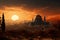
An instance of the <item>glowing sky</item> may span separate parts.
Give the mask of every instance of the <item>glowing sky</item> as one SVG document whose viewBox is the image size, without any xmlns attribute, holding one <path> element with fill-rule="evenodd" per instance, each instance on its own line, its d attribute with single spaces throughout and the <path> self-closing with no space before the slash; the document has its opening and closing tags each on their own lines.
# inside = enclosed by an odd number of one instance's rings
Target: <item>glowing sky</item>
<svg viewBox="0 0 60 40">
<path fill-rule="evenodd" d="M 59 16 L 60 14 L 60 2 L 57 0 L 51 0 L 53 1 L 49 0 L 0 0 L 0 17 L 1 15 L 4 11 L 6 21 L 7 20 L 11 20 L 11 16 L 14 15 L 14 14 L 19 16 L 20 17 L 19 21 L 26 20 L 32 20 L 32 17 L 33 19 L 36 15 L 37 14 L 39 13 L 42 17 L 44 16 L 48 17 L 46 18 L 48 19 L 52 17 Z"/>
</svg>

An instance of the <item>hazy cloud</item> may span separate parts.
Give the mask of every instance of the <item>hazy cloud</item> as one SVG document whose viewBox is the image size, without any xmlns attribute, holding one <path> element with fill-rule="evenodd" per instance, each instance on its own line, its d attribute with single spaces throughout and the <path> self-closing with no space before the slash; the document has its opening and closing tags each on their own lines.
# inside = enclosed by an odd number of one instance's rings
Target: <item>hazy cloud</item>
<svg viewBox="0 0 60 40">
<path fill-rule="evenodd" d="M 13 7 L 11 6 L 15 7 L 13 6 L 20 7 L 20 6 L 24 7 L 24 9 L 28 10 L 33 9 L 37 9 L 42 8 L 39 10 L 42 10 L 42 12 L 51 12 L 56 14 L 56 13 L 60 14 L 60 10 L 59 12 L 60 8 L 60 4 L 59 0 L 0 0 L 0 9 L 3 9 L 5 5 L 6 6 L 7 6 L 11 7 L 9 6 Z"/>
</svg>

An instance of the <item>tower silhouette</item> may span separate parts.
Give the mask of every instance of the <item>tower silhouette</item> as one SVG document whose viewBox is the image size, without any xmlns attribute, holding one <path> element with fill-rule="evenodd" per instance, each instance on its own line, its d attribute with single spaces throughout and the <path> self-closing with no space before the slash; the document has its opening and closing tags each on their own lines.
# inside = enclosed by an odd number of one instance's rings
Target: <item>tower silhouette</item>
<svg viewBox="0 0 60 40">
<path fill-rule="evenodd" d="M 2 19 L 1 28 L 2 32 L 5 32 L 5 24 L 4 13 L 2 15 Z"/>
<path fill-rule="evenodd" d="M 46 25 L 46 17 L 44 15 L 44 25 Z"/>
</svg>

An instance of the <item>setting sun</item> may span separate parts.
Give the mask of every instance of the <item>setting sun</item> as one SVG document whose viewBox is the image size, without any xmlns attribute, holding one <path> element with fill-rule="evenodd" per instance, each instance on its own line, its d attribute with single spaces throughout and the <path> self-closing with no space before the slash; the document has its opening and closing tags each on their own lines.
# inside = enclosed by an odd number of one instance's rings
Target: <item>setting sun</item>
<svg viewBox="0 0 60 40">
<path fill-rule="evenodd" d="M 16 15 L 14 15 L 10 18 L 14 21 L 19 20 L 19 17 Z"/>
</svg>

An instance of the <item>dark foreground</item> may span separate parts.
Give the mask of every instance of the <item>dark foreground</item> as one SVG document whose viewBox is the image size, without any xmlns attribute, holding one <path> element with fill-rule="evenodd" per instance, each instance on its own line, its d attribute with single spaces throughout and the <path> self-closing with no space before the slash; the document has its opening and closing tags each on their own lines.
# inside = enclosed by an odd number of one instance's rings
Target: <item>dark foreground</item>
<svg viewBox="0 0 60 40">
<path fill-rule="evenodd" d="M 38 31 L 34 32 L 23 30 L 19 31 L 13 30 L 14 31 L 9 31 L 3 32 L 5 33 L 0 32 L 0 40 L 60 40 L 60 33 L 56 31 L 49 31 L 48 33 L 46 32 L 41 31 L 37 32 Z"/>
</svg>

